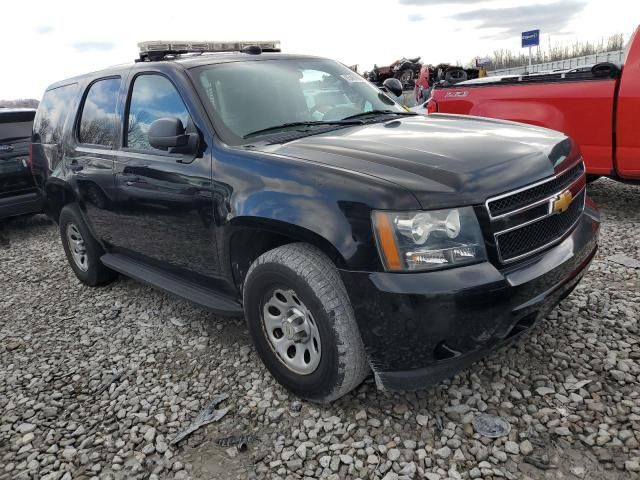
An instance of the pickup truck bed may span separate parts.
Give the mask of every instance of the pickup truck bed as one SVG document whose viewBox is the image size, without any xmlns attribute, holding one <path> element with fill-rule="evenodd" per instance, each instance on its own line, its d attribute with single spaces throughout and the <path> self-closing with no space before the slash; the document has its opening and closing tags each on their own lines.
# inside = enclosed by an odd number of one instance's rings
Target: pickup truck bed
<svg viewBox="0 0 640 480">
<path fill-rule="evenodd" d="M 448 87 L 436 87 L 427 105 L 428 112 L 462 114 L 503 119 L 532 124 L 560 131 L 574 138 L 581 147 L 588 173 L 594 175 L 604 175 L 627 180 L 640 180 L 640 116 L 636 113 L 640 111 L 640 36 L 637 29 L 629 44 L 623 68 L 608 63 L 595 65 L 592 69 L 576 71 L 498 78 L 494 82 L 484 78 L 482 82 L 472 81 Z"/>
</svg>

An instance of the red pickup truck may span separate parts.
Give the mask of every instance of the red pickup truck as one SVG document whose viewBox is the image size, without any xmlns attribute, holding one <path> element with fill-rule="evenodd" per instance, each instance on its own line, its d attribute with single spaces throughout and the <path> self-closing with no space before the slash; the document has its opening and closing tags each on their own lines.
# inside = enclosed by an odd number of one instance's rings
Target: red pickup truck
<svg viewBox="0 0 640 480">
<path fill-rule="evenodd" d="M 587 173 L 593 176 L 608 176 L 623 180 L 640 180 L 640 26 L 632 36 L 628 46 L 622 68 L 609 63 L 595 65 L 589 69 L 578 69 L 566 72 L 504 77 L 488 77 L 451 86 L 436 86 L 426 106 L 428 113 L 449 113 L 498 118 L 537 125 L 560 131 L 574 138 L 580 145 L 587 168 Z"/>
</svg>

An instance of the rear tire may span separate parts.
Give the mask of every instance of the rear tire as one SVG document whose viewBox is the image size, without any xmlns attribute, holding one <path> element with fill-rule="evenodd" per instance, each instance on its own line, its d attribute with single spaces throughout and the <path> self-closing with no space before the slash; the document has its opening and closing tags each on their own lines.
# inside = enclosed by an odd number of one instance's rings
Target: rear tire
<svg viewBox="0 0 640 480">
<path fill-rule="evenodd" d="M 414 71 L 409 68 L 407 68 L 403 70 L 395 77 L 397 78 L 401 81 L 403 88 L 404 89 L 405 89 L 412 86 L 414 82 Z"/>
<path fill-rule="evenodd" d="M 468 79 L 468 74 L 462 69 L 458 68 L 454 68 L 448 70 L 445 75 L 445 80 L 451 84 L 455 84 L 459 83 Z"/>
<path fill-rule="evenodd" d="M 73 203 L 65 205 L 60 214 L 59 224 L 61 239 L 69 264 L 79 280 L 90 286 L 97 286 L 113 280 L 118 274 L 103 265 L 99 258 L 104 254 L 103 249 L 93 237 L 82 217 L 77 204 Z"/>
<path fill-rule="evenodd" d="M 276 248 L 261 255 L 251 266 L 247 274 L 243 289 L 244 310 L 249 330 L 259 355 L 266 366 L 278 382 L 298 396 L 316 402 L 328 402 L 338 399 L 359 385 L 368 374 L 369 368 L 364 348 L 346 290 L 335 266 L 322 252 L 309 245 L 297 243 Z"/>
</svg>

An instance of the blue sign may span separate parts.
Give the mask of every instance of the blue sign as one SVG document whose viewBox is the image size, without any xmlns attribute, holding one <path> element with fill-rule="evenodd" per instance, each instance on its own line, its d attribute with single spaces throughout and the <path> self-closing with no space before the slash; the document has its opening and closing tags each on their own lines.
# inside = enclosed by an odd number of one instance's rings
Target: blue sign
<svg viewBox="0 0 640 480">
<path fill-rule="evenodd" d="M 522 42 L 522 48 L 527 47 L 539 46 L 540 34 L 540 30 L 538 29 L 536 30 L 522 32 L 521 36 Z"/>
</svg>

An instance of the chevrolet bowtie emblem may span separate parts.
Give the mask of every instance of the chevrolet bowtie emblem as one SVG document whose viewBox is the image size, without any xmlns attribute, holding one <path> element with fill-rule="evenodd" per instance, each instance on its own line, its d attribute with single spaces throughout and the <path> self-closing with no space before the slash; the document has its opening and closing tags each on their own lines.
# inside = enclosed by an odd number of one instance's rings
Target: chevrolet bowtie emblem
<svg viewBox="0 0 640 480">
<path fill-rule="evenodd" d="M 569 207 L 573 199 L 572 193 L 568 189 L 555 197 L 552 201 L 552 213 L 562 213 L 566 211 Z"/>
</svg>

